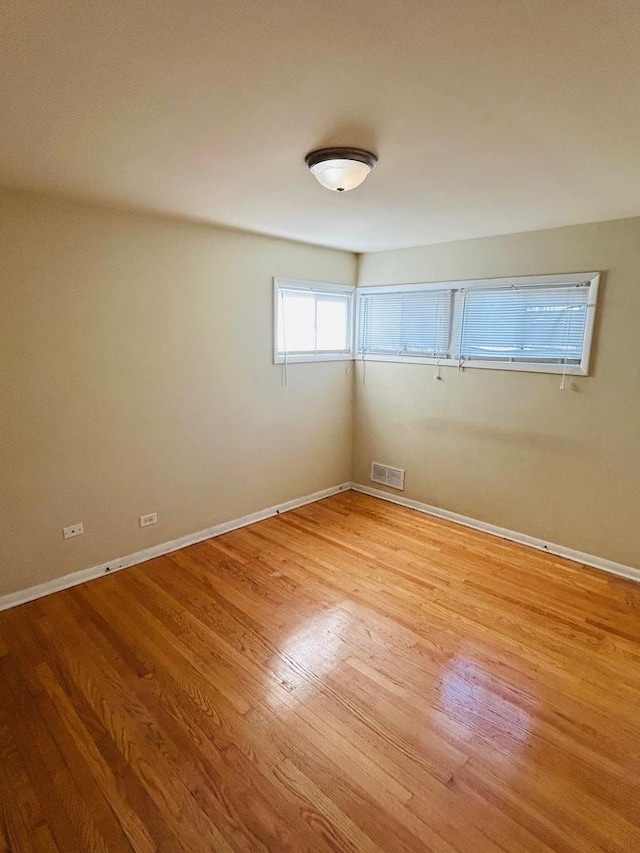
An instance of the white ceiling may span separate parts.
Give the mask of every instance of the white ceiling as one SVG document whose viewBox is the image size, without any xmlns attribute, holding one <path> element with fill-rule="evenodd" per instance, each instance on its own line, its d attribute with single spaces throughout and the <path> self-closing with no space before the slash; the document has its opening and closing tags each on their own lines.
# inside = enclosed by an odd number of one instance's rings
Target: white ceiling
<svg viewBox="0 0 640 853">
<path fill-rule="evenodd" d="M 0 13 L 0 183 L 49 190 L 357 251 L 393 248 L 640 214 L 640 2 L 633 0 L 198 0 L 4 0 Z M 380 156 L 377 168 L 359 189 L 341 196 L 321 188 L 306 170 L 303 156 L 313 148 L 342 144 L 370 148 Z"/>
</svg>

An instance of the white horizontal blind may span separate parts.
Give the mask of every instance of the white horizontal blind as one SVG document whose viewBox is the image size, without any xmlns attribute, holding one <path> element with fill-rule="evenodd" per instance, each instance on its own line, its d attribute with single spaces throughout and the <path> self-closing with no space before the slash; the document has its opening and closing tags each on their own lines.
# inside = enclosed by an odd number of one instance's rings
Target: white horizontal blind
<svg viewBox="0 0 640 853">
<path fill-rule="evenodd" d="M 447 357 L 450 341 L 453 297 L 451 290 L 427 290 L 423 291 L 388 292 L 361 294 L 359 306 L 359 353 L 410 355 L 430 357 Z"/>
<path fill-rule="evenodd" d="M 464 292 L 460 332 L 459 356 L 464 360 L 498 361 L 563 364 L 581 364 L 589 288 L 585 285 L 542 285 L 525 287 L 470 289 Z"/>
</svg>

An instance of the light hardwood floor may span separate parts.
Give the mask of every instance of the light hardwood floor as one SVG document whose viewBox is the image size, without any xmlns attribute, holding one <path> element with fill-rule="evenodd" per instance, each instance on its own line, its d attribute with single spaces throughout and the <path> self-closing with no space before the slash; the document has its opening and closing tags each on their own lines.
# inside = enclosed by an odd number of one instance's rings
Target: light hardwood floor
<svg viewBox="0 0 640 853">
<path fill-rule="evenodd" d="M 0 850 L 7 851 L 330 851 L 425 851 L 469 853 L 544 851 L 629 853 L 640 850 L 640 586 L 561 559 L 351 492 L 340 495 L 0 614 Z"/>
</svg>

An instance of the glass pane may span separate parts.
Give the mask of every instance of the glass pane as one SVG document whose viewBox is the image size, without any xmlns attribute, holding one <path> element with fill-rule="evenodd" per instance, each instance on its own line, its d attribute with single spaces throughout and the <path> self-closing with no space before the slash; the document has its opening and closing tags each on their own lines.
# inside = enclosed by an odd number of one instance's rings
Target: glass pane
<svg viewBox="0 0 640 853">
<path fill-rule="evenodd" d="M 462 353 L 463 357 L 538 362 L 544 361 L 580 363 L 586 316 L 587 288 L 532 287 L 515 290 L 469 292 L 466 297 L 462 341 Z"/>
<path fill-rule="evenodd" d="M 316 350 L 315 339 L 315 296 L 310 293 L 289 293 L 280 294 L 280 321 L 278 331 L 278 351 L 283 352 L 312 352 Z"/>
<path fill-rule="evenodd" d="M 400 291 L 364 295 L 360 302 L 360 351 L 367 353 L 436 356 L 446 357 L 448 352 L 452 306 L 452 292 L 448 291 Z"/>
<path fill-rule="evenodd" d="M 323 296 L 318 298 L 317 305 L 317 350 L 332 351 L 348 349 L 348 300 L 343 297 L 332 298 Z"/>
</svg>

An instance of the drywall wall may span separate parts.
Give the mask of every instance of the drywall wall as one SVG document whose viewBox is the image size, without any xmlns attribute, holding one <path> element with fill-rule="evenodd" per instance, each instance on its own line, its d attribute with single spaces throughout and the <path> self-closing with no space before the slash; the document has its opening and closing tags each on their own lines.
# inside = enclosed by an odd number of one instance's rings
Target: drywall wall
<svg viewBox="0 0 640 853">
<path fill-rule="evenodd" d="M 559 390 L 560 376 L 491 370 L 442 368 L 442 382 L 435 381 L 434 366 L 372 362 L 357 366 L 354 441 L 354 481 L 368 484 L 371 459 L 406 469 L 406 497 L 634 567 L 640 564 L 640 218 L 364 255 L 360 258 L 359 285 L 367 285 L 599 270 L 603 273 L 596 324 L 591 376 L 571 379 L 566 390 Z"/>
<path fill-rule="evenodd" d="M 283 368 L 272 363 L 272 275 L 355 283 L 356 259 L 350 254 L 25 193 L 1 191 L 0 208 L 0 596 L 351 479 L 352 389 L 351 363 L 289 365 L 287 388 L 283 383 Z M 62 526 L 83 522 L 85 535 L 64 541 Z M 138 515 L 157 511 L 158 525 L 140 530 Z"/>
</svg>

